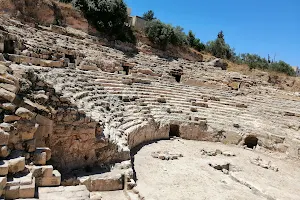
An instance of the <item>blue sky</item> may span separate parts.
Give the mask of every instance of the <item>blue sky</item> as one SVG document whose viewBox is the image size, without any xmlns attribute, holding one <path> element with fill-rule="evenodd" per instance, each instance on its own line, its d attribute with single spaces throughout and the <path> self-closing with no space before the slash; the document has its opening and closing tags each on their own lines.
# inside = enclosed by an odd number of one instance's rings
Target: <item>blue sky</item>
<svg viewBox="0 0 300 200">
<path fill-rule="evenodd" d="M 230 0 L 207 0 L 205 1 L 197 0 L 124 0 L 132 10 L 132 15 L 137 15 L 142 16 L 143 13 L 150 9 L 154 11 L 157 18 L 166 23 L 169 23 L 175 26 L 179 25 L 185 29 L 185 31 L 192 30 L 201 41 L 205 43 L 216 38 L 218 31 L 223 30 L 226 42 L 233 46 L 237 53 L 255 53 L 267 58 L 268 53 L 272 57 L 276 56 L 276 60 L 283 60 L 294 66 L 300 66 L 300 0 Z"/>
</svg>

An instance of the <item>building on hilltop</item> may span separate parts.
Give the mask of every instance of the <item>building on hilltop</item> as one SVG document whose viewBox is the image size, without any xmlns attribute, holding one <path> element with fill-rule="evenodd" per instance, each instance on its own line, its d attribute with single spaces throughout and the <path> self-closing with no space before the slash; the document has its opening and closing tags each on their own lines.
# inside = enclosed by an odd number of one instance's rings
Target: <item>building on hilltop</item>
<svg viewBox="0 0 300 200">
<path fill-rule="evenodd" d="M 296 76 L 300 76 L 300 68 L 297 66 L 293 67 L 292 67 L 295 71 L 296 72 Z"/>
<path fill-rule="evenodd" d="M 135 29 L 138 30 L 143 31 L 145 29 L 146 23 L 147 21 L 143 18 L 139 16 L 131 16 L 131 8 L 129 8 L 128 7 L 127 12 L 129 19 L 129 25 Z"/>
</svg>

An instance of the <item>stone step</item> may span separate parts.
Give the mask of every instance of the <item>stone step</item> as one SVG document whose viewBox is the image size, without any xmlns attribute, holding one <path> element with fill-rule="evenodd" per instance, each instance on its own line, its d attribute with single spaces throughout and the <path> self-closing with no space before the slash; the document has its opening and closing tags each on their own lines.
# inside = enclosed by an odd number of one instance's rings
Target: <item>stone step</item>
<svg viewBox="0 0 300 200">
<path fill-rule="evenodd" d="M 63 187 L 65 186 L 53 187 L 39 187 L 38 190 L 39 199 L 42 200 L 86 200 L 90 199 L 90 194 L 85 185 L 79 185 L 77 186 L 69 186 Z"/>
<path fill-rule="evenodd" d="M 119 190 L 119 191 L 100 192 L 91 192 L 90 195 L 91 200 L 128 200 L 125 195 L 123 190 Z"/>
</svg>

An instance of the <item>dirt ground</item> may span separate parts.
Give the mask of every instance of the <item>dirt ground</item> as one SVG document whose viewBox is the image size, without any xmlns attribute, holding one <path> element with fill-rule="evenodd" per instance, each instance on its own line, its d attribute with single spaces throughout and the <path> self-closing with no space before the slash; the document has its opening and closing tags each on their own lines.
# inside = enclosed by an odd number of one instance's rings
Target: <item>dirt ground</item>
<svg viewBox="0 0 300 200">
<path fill-rule="evenodd" d="M 216 200 L 265 199 L 300 200 L 300 187 L 299 183 L 300 177 L 300 160 L 289 160 L 285 154 L 273 153 L 258 148 L 254 150 L 235 146 L 228 146 L 218 143 L 214 143 L 194 141 L 189 141 L 180 139 L 161 141 L 145 146 L 137 152 L 134 158 L 134 166 L 137 178 L 137 187 L 141 194 L 148 200 L 208 200 L 212 199 Z M 176 160 L 162 160 L 151 156 L 152 152 L 167 151 L 171 153 L 178 153 L 184 155 Z M 219 164 L 230 163 L 229 173 L 227 174 L 214 168 L 209 165 L 214 163 Z M 203 149 L 207 152 L 218 149 L 224 152 L 229 151 L 236 156 L 227 156 L 220 154 L 214 156 L 210 156 L 204 153 Z M 250 162 L 255 159 L 259 160 L 264 163 L 268 163 L 271 168 L 267 169 Z"/>
</svg>

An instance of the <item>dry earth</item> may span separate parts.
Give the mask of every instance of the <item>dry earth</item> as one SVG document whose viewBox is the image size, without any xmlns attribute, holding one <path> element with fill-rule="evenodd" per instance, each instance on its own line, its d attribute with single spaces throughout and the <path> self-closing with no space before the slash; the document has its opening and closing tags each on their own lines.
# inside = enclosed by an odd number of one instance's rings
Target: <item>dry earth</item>
<svg viewBox="0 0 300 200">
<path fill-rule="evenodd" d="M 175 140 L 160 141 L 145 146 L 135 155 L 134 163 L 137 179 L 137 187 L 141 194 L 145 199 L 158 200 L 162 199 L 167 200 L 202 200 L 209 199 L 230 200 L 245 199 L 249 200 L 256 199 L 300 199 L 299 181 L 300 173 L 299 163 L 289 159 L 283 154 L 267 152 L 259 148 L 254 150 L 247 148 L 245 149 L 234 146 L 224 145 L 225 144 L 177 139 Z M 152 157 L 151 154 L 157 151 L 168 151 L 172 153 L 182 154 L 184 156 L 174 160 L 163 160 Z M 264 162 L 279 169 L 278 171 L 253 164 L 251 161 L 259 157 Z M 235 156 L 228 156 L 220 154 L 215 156 L 203 155 L 202 150 L 213 152 L 217 150 L 227 153 L 235 154 Z M 229 162 L 229 172 L 223 172 L 212 167 L 208 164 L 225 165 Z"/>
</svg>

